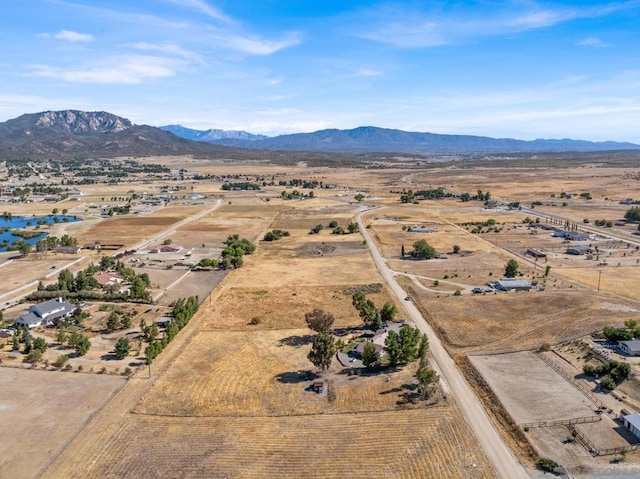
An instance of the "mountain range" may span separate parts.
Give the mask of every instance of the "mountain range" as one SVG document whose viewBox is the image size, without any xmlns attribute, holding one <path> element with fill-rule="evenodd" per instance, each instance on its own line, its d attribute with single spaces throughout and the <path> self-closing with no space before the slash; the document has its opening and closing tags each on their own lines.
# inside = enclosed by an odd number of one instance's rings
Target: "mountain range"
<svg viewBox="0 0 640 479">
<path fill-rule="evenodd" d="M 211 142 L 216 142 L 220 140 L 225 140 L 229 139 L 236 140 L 244 140 L 249 141 L 262 140 L 268 138 L 268 136 L 249 133 L 244 131 L 215 129 L 201 130 L 190 129 L 179 125 L 166 125 L 159 128 L 172 133 L 183 138 L 196 141 Z"/>
<path fill-rule="evenodd" d="M 133 124 L 127 119 L 105 112 L 89 112 L 73 110 L 64 110 L 28 114 L 0 123 L 0 159 L 20 159 L 24 158 L 43 159 L 59 159 L 71 156 L 86 157 L 150 156 L 159 155 L 191 155 L 217 157 L 234 150 L 227 147 L 188 140 L 155 127 Z"/>
<path fill-rule="evenodd" d="M 107 112 L 87 112 L 75 110 L 64 110 L 28 114 L 0 123 L 0 160 L 29 158 L 38 159 L 59 159 L 71 157 L 97 157 L 191 155 L 204 158 L 247 159 L 268 159 L 281 162 L 311 160 L 334 164 L 338 162 L 358 160 L 353 155 L 366 155 L 366 160 L 373 154 L 403 154 L 426 155 L 440 154 L 471 155 L 495 153 L 526 153 L 571 151 L 576 152 L 626 150 L 640 150 L 640 144 L 613 142 L 593 142 L 577 140 L 540 140 L 528 141 L 465 135 L 451 135 L 411 132 L 373 127 L 362 127 L 349 130 L 328 129 L 315 132 L 266 137 L 241 131 L 207 130 L 194 130 L 175 125 L 158 128 L 150 126 L 132 124 L 129 120 Z"/>
<path fill-rule="evenodd" d="M 246 139 L 230 136 L 224 138 L 205 140 L 217 144 L 242 148 L 293 151 L 314 151 L 344 153 L 377 153 L 434 154 L 471 154 L 535 152 L 582 151 L 603 151 L 633 149 L 640 149 L 640 145 L 626 142 L 596 142 L 567 139 L 540 139 L 529 141 L 506 138 L 499 139 L 481 136 L 463 135 L 454 135 L 414 132 L 366 126 L 348 130 L 328 129 L 314 132 L 284 135 L 268 138 L 254 138 Z M 173 132 L 182 137 L 180 129 Z"/>
</svg>

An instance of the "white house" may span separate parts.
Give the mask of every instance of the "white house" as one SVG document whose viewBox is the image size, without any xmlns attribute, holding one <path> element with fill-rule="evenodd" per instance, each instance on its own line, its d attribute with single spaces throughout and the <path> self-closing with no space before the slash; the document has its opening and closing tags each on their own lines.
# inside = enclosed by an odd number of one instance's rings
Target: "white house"
<svg viewBox="0 0 640 479">
<path fill-rule="evenodd" d="M 52 326 L 64 318 L 72 316 L 77 307 L 70 303 L 63 301 L 62 298 L 56 298 L 31 306 L 28 311 L 20 316 L 15 323 L 16 326 L 25 326 L 30 329 L 40 326 Z"/>
</svg>

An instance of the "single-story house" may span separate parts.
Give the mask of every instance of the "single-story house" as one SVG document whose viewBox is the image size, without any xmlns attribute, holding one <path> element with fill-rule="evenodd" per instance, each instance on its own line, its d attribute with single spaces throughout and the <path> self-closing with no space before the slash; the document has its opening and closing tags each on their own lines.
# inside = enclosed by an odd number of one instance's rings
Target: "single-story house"
<svg viewBox="0 0 640 479">
<path fill-rule="evenodd" d="M 15 323 L 16 326 L 25 326 L 30 329 L 40 326 L 51 326 L 56 324 L 65 318 L 71 317 L 77 308 L 75 305 L 64 301 L 60 298 L 56 298 L 31 306 L 28 311 L 20 316 Z"/>
<path fill-rule="evenodd" d="M 636 437 L 640 438 L 640 413 L 634 413 L 632 414 L 625 415 L 621 418 L 625 428 L 631 431 Z"/>
<path fill-rule="evenodd" d="M 583 255 L 592 252 L 592 248 L 586 245 L 574 245 L 576 246 L 571 246 L 567 248 L 566 252 L 567 254 L 576 255 Z"/>
<path fill-rule="evenodd" d="M 536 258 L 545 258 L 546 254 L 542 251 L 540 249 L 534 248 L 528 248 L 526 252 L 526 254 L 527 254 Z"/>
<path fill-rule="evenodd" d="M 414 226 L 416 225 L 408 227 L 407 231 L 409 232 L 426 233 L 431 233 L 438 232 L 438 227 Z"/>
<path fill-rule="evenodd" d="M 53 252 L 55 253 L 64 254 L 78 254 L 82 251 L 80 247 L 72 246 L 59 246 L 54 248 Z"/>
<path fill-rule="evenodd" d="M 629 340 L 625 341 L 618 341 L 618 347 L 619 351 L 627 355 L 632 356 L 640 356 L 640 340 Z"/>
<path fill-rule="evenodd" d="M 101 272 L 94 274 L 94 278 L 98 283 L 102 287 L 103 287 L 109 284 L 121 284 L 124 280 L 123 276 L 117 273 L 111 272 Z"/>
<path fill-rule="evenodd" d="M 565 232 L 564 237 L 566 240 L 573 241 L 585 241 L 589 240 L 589 235 L 586 233 L 579 232 L 575 231 L 568 231 L 570 232 Z"/>
<path fill-rule="evenodd" d="M 162 245 L 154 248 L 150 250 L 149 249 L 149 253 L 178 253 L 184 248 L 181 246 Z"/>
<path fill-rule="evenodd" d="M 502 291 L 526 291 L 531 290 L 533 286 L 529 281 L 512 278 L 503 278 L 495 282 L 496 288 Z"/>
</svg>

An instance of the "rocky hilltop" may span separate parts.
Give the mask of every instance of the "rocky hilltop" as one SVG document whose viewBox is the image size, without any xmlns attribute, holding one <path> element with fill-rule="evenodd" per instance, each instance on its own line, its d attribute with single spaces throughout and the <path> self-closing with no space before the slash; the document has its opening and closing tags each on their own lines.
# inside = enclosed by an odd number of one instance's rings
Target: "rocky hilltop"
<svg viewBox="0 0 640 479">
<path fill-rule="evenodd" d="M 19 121 L 22 119 L 29 123 L 33 122 L 36 126 L 78 134 L 90 132 L 111 133 L 119 132 L 131 127 L 132 123 L 127 119 L 103 111 L 97 112 L 87 112 L 75 110 L 66 110 L 64 111 L 48 111 L 40 113 L 23 115 L 15 120 Z"/>
<path fill-rule="evenodd" d="M 191 155 L 202 157 L 228 157 L 229 153 L 237 150 L 232 148 L 187 140 L 155 127 L 134 124 L 128 119 L 106 112 L 88 112 L 73 110 L 65 110 L 26 114 L 0 124 L 0 160 L 13 160 L 26 158 L 39 159 L 62 159 L 72 157 L 97 157 Z"/>
</svg>

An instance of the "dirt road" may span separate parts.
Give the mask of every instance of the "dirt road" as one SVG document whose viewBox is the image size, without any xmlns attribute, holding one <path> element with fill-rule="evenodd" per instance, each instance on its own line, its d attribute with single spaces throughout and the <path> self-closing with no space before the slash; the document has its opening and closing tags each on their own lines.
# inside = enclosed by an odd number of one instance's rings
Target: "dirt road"
<svg viewBox="0 0 640 479">
<path fill-rule="evenodd" d="M 475 395 L 452 359 L 442 345 L 438 337 L 428 323 L 424 319 L 415 305 L 409 301 L 404 300 L 408 295 L 395 279 L 395 272 L 388 267 L 367 230 L 362 220 L 362 215 L 371 209 L 363 209 L 356 215 L 356 220 L 365 239 L 378 269 L 391 290 L 402 302 L 406 312 L 417 327 L 429 336 L 430 350 L 436 362 L 437 369 L 446 383 L 445 392 L 451 394 L 455 399 L 464 413 L 486 455 L 499 477 L 503 479 L 530 479 L 524 467 L 518 462 L 493 425 L 482 406 L 481 402 Z"/>
</svg>

